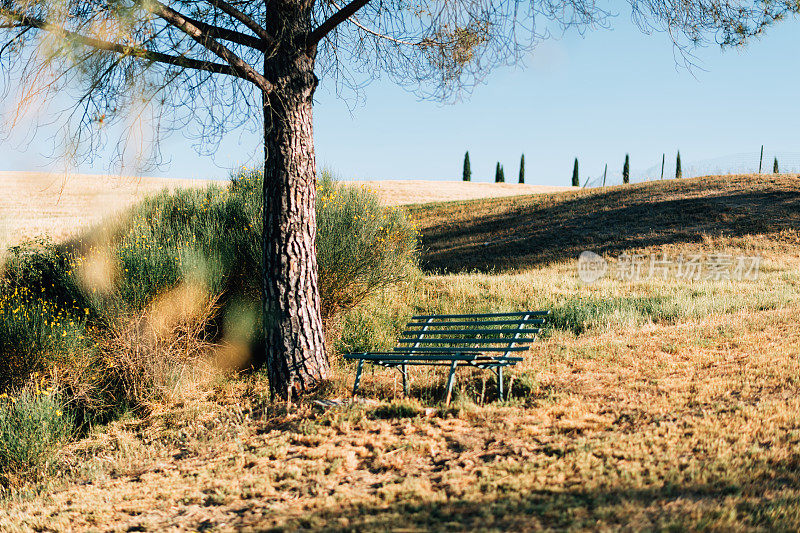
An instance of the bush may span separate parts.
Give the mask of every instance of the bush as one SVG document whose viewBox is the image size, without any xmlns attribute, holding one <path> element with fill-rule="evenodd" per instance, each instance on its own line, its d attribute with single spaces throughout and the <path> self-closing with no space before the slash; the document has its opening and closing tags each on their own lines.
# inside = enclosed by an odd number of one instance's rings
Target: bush
<svg viewBox="0 0 800 533">
<path fill-rule="evenodd" d="M 91 350 L 91 340 L 86 337 L 84 316 L 76 309 L 64 309 L 26 287 L 11 288 L 6 285 L 0 293 L 0 391 L 21 386 L 28 376 L 35 372 L 42 372 L 55 365 L 68 365 L 73 358 Z"/>
<path fill-rule="evenodd" d="M 43 240 L 12 249 L 0 291 L 0 392 L 21 385 L 33 371 L 57 374 L 81 424 L 97 416 L 105 418 L 128 407 L 147 404 L 148 395 L 163 396 L 173 381 L 174 373 L 209 349 L 207 342 L 231 337 L 245 345 L 260 341 L 262 177 L 260 170 L 242 170 L 233 177 L 229 186 L 164 192 L 137 204 L 104 239 L 58 247 Z M 353 307 L 374 292 L 407 278 L 414 270 L 417 233 L 401 211 L 382 206 L 374 191 L 335 183 L 326 172 L 319 183 L 317 210 L 317 241 L 320 288 L 324 316 L 327 320 Z M 170 347 L 189 347 L 178 353 Z"/>
<path fill-rule="evenodd" d="M 317 256 L 321 302 L 325 318 L 330 318 L 355 306 L 370 294 L 407 278 L 414 270 L 418 232 L 401 210 L 382 206 L 376 193 L 370 189 L 336 183 L 329 172 L 323 172 L 318 184 L 316 216 L 317 220 Z M 232 195 L 241 197 L 248 205 L 252 227 L 258 227 L 261 216 L 261 172 L 246 170 L 232 177 Z M 249 272 L 261 272 L 260 229 L 248 233 L 249 247 L 257 257 L 257 262 L 250 266 Z M 250 294 L 259 295 L 260 285 L 252 285 Z"/>
<path fill-rule="evenodd" d="M 371 294 L 408 278 L 414 267 L 418 232 L 407 220 L 403 212 L 381 206 L 377 195 L 368 189 L 341 185 L 326 177 L 321 182 L 318 190 L 317 215 L 317 251 L 322 305 L 324 314 L 329 317 L 352 308 Z"/>
<path fill-rule="evenodd" d="M 17 289 L 26 290 L 62 309 L 72 309 L 81 311 L 90 306 L 90 301 L 86 297 L 74 274 L 78 264 L 73 254 L 65 250 L 46 238 L 37 238 L 9 248 L 4 266 L 2 286 L 4 293 L 12 292 Z"/>
<path fill-rule="evenodd" d="M 45 473 L 52 461 L 57 450 L 67 439 L 73 426 L 71 417 L 62 404 L 60 392 L 53 388 L 44 388 L 44 382 L 34 375 L 34 381 L 15 396 L 4 394 L 0 395 L 0 483 L 6 488 L 23 479 L 30 480 L 36 479 Z"/>
</svg>

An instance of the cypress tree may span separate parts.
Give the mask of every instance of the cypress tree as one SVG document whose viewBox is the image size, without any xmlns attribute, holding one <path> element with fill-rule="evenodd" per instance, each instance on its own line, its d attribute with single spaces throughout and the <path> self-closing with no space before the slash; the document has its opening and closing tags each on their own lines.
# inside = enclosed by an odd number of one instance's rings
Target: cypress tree
<svg viewBox="0 0 800 533">
<path fill-rule="evenodd" d="M 627 185 L 630 181 L 629 155 L 630 154 L 626 154 L 625 159 L 623 170 L 623 183 Z"/>
<path fill-rule="evenodd" d="M 525 163 L 524 152 L 521 156 L 520 164 L 519 177 L 519 182 L 520 184 L 524 184 L 525 167 Z"/>
<path fill-rule="evenodd" d="M 577 187 L 579 187 L 579 166 L 578 159 L 576 156 L 574 163 L 573 173 L 572 178 L 572 186 Z"/>
<path fill-rule="evenodd" d="M 677 180 L 678 179 L 682 178 L 682 174 L 681 161 L 680 153 L 678 150 L 677 154 L 676 165 L 676 172 L 675 176 Z"/>
<path fill-rule="evenodd" d="M 499 182 L 503 183 L 505 182 L 504 175 L 504 168 L 501 164 L 500 166 L 500 177 Z"/>
<path fill-rule="evenodd" d="M 777 157 L 775 157 L 774 162 L 773 168 L 773 172 L 774 174 L 778 174 L 779 172 L 779 166 L 778 162 Z"/>
<path fill-rule="evenodd" d="M 471 168 L 470 163 L 469 152 L 467 151 L 464 158 L 463 168 L 462 179 L 467 182 L 471 181 Z"/>
<path fill-rule="evenodd" d="M 495 183 L 499 183 L 503 181 L 502 179 L 502 175 L 501 166 L 499 162 L 497 162 L 496 166 L 495 179 Z"/>
</svg>

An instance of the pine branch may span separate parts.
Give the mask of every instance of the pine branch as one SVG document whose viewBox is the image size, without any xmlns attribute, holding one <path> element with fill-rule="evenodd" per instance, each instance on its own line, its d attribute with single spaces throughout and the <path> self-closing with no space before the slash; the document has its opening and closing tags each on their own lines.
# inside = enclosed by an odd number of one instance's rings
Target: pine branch
<svg viewBox="0 0 800 533">
<path fill-rule="evenodd" d="M 0 8 L 0 15 L 16 21 L 15 27 L 21 27 L 43 31 L 66 38 L 82 45 L 131 57 L 155 62 L 169 64 L 195 70 L 199 70 L 228 75 L 245 79 L 239 72 L 229 65 L 217 63 L 180 56 L 171 55 L 138 47 L 101 40 L 81 34 L 47 22 L 43 20 L 18 13 L 5 8 Z"/>
<path fill-rule="evenodd" d="M 346 5 L 326 20 L 309 35 L 307 41 L 307 46 L 310 48 L 316 46 L 318 42 L 337 26 L 346 20 L 354 14 L 361 8 L 369 2 L 369 0 L 354 0 Z"/>
<path fill-rule="evenodd" d="M 274 89 L 274 85 L 241 58 L 225 46 L 220 43 L 207 33 L 203 31 L 180 13 L 157 0 L 147 0 L 142 4 L 146 9 L 185 33 L 208 50 L 227 62 L 242 78 L 250 81 L 266 92 L 270 92 Z"/>
<path fill-rule="evenodd" d="M 274 47 L 275 43 L 273 39 L 264 28 L 248 16 L 230 4 L 222 0 L 206 0 L 212 5 L 242 23 L 257 35 L 263 42 L 264 49 Z"/>
</svg>

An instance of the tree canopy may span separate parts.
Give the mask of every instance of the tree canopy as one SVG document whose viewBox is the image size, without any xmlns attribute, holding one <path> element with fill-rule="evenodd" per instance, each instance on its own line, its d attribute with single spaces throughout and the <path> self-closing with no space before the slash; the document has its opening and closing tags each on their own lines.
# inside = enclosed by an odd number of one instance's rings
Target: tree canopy
<svg viewBox="0 0 800 533">
<path fill-rule="evenodd" d="M 317 75 L 330 77 L 337 87 L 360 87 L 365 80 L 384 75 L 427 96 L 453 100 L 482 80 L 494 66 L 515 62 L 542 40 L 570 26 L 581 31 L 608 24 L 615 7 L 591 0 L 357 0 L 347 3 L 335 0 L 42 0 L 0 0 L 1 69 L 5 76 L 4 91 L 19 88 L 18 102 L 36 105 L 51 98 L 54 93 L 67 91 L 76 101 L 64 120 L 75 146 L 84 146 L 83 156 L 92 154 L 97 142 L 106 141 L 104 127 L 118 120 L 128 124 L 131 116 L 146 116 L 155 140 L 174 128 L 190 133 L 214 146 L 224 132 L 251 122 L 254 128 L 262 118 L 259 91 L 273 91 L 278 80 L 269 79 L 261 66 L 271 55 L 311 53 Z M 800 10 L 798 2 L 722 0 L 627 0 L 633 19 L 644 31 L 664 30 L 683 51 L 694 44 L 715 43 L 735 46 L 760 33 L 772 23 Z"/>
</svg>

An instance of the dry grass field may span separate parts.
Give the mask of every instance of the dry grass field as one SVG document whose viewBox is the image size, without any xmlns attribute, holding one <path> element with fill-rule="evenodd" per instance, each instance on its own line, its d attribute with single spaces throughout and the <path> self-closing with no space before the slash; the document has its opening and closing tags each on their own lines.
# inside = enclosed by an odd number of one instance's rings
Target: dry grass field
<svg viewBox="0 0 800 533">
<path fill-rule="evenodd" d="M 190 180 L 137 177 L 124 177 L 108 175 L 54 174 L 26 172 L 0 172 L 0 186 L 5 193 L 0 200 L 0 238 L 4 244 L 15 244 L 24 239 L 46 234 L 55 240 L 62 240 L 71 237 L 88 226 L 96 224 L 130 206 L 147 194 L 151 194 L 166 188 L 173 190 L 179 187 L 205 186 L 208 182 L 200 180 Z"/>
<path fill-rule="evenodd" d="M 477 371 L 459 373 L 455 401 L 448 410 L 440 402 L 444 378 L 441 371 L 414 371 L 410 399 L 401 399 L 397 378 L 386 369 L 366 372 L 362 402 L 323 410 L 310 399 L 290 406 L 270 403 L 263 377 L 205 374 L 176 388 L 171 401 L 154 405 L 147 416 L 117 420 L 64 449 L 57 466 L 60 475 L 44 486 L 16 492 L 0 505 L 0 530 L 7 531 L 427 531 L 652 530 L 787 531 L 800 529 L 800 204 L 800 180 L 795 176 L 737 176 L 643 184 L 561 194 L 412 206 L 409 211 L 422 228 L 425 265 L 435 271 L 362 305 L 344 320 L 344 331 L 376 332 L 376 344 L 390 344 L 402 322 L 413 312 L 476 312 L 526 308 L 552 308 L 551 325 L 512 373 L 511 400 L 497 404 Z M 758 279 L 622 279 L 611 274 L 590 285 L 577 279 L 575 256 L 586 248 L 614 257 L 624 253 L 761 255 Z M 354 369 L 337 360 L 337 378 L 320 396 L 346 398 Z M 344 334 L 343 348 L 357 336 Z"/>
<path fill-rule="evenodd" d="M 25 239 L 47 234 L 55 240 L 67 239 L 88 226 L 96 224 L 128 207 L 146 195 L 165 189 L 173 190 L 179 187 L 203 187 L 214 181 L 200 180 L 73 174 L 68 175 L 28 172 L 0 172 L 0 186 L 5 193 L 0 200 L 0 243 L 15 244 Z M 354 183 L 374 189 L 388 205 L 474 199 L 562 191 L 568 187 L 507 184 L 425 181 L 388 181 L 363 181 Z"/>
<path fill-rule="evenodd" d="M 565 186 L 553 186 L 507 183 L 489 183 L 454 181 L 416 180 L 381 180 L 379 181 L 358 181 L 354 182 L 375 190 L 387 205 L 401 205 L 470 200 L 489 198 L 499 198 L 524 195 L 556 193 L 567 191 L 573 188 Z"/>
</svg>

